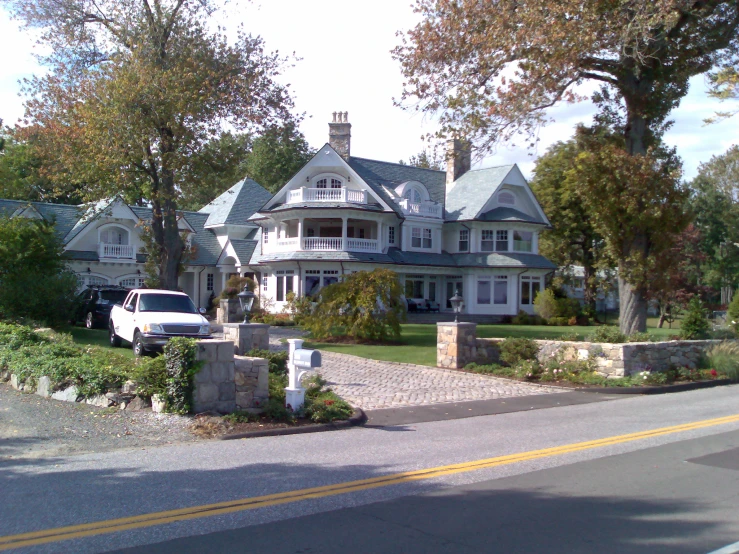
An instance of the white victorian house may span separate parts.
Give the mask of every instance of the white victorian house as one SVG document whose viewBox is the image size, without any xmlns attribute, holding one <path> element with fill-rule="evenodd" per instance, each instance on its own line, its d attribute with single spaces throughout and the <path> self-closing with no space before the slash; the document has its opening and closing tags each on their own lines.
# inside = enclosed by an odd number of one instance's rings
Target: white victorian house
<svg viewBox="0 0 739 554">
<path fill-rule="evenodd" d="M 447 171 L 432 170 L 350 156 L 351 127 L 344 112 L 329 123 L 329 142 L 273 196 L 250 178 L 240 182 L 197 212 L 181 212 L 180 225 L 194 248 L 194 257 L 187 262 L 179 285 L 200 306 L 205 306 L 211 294 L 218 295 L 231 274 L 249 275 L 259 282 L 259 293 L 276 311 L 282 311 L 288 292 L 310 297 L 348 273 L 382 267 L 397 272 L 405 288 L 406 297 L 420 305 L 439 305 L 442 312 L 452 310 L 449 301 L 457 289 L 464 298 L 465 312 L 490 320 L 524 311 L 533 313 L 533 298 L 556 267 L 538 253 L 538 234 L 550 224 L 516 164 L 470 171 L 471 155 L 458 140 L 449 142 Z M 97 283 L 137 286 L 144 280 L 139 221 L 152 216 L 149 208 L 131 207 L 118 199 L 85 212 L 81 207 L 0 200 L 0 213 L 55 220 L 73 269 L 79 274 L 81 285 Z"/>
</svg>

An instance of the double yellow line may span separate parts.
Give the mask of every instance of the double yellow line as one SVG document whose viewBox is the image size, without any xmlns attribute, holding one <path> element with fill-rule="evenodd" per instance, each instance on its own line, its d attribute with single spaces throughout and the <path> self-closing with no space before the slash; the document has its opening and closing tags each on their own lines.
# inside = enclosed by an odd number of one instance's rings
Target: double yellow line
<svg viewBox="0 0 739 554">
<path fill-rule="evenodd" d="M 90 536 L 99 535 L 248 510 L 354 492 L 484 469 L 613 445 L 730 423 L 739 422 L 739 414 L 730 416 L 611 437 L 590 441 L 455 464 L 448 465 L 319 487 L 296 490 L 282 493 L 152 513 L 97 522 L 0 537 L 0 551 Z"/>
</svg>

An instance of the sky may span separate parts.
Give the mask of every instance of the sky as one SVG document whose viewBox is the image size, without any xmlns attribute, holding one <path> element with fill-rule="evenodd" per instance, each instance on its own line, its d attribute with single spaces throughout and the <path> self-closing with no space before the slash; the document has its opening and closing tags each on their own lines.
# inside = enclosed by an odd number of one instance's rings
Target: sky
<svg viewBox="0 0 739 554">
<path fill-rule="evenodd" d="M 395 32 L 412 28 L 417 20 L 408 0 L 375 0 L 368 2 L 353 0 L 273 0 L 269 2 L 232 0 L 218 19 L 230 33 L 241 23 L 248 32 L 263 36 L 268 50 L 277 50 L 284 55 L 294 53 L 301 59 L 282 76 L 283 83 L 290 83 L 298 112 L 305 112 L 306 118 L 301 128 L 311 146 L 318 148 L 328 141 L 328 124 L 334 111 L 347 111 L 352 128 L 351 153 L 356 156 L 393 162 L 415 155 L 424 149 L 423 135 L 434 130 L 434 120 L 396 107 L 393 100 L 402 93 L 402 78 L 398 64 L 389 53 L 400 41 Z M 666 136 L 666 141 L 676 148 L 684 163 L 684 178 L 689 179 L 695 176 L 700 163 L 724 152 L 739 140 L 739 117 L 708 126 L 702 122 L 716 111 L 732 107 L 707 97 L 704 77 L 692 79 L 689 93 L 670 117 L 676 122 Z M 19 80 L 42 72 L 32 54 L 38 50 L 33 34 L 19 30 L 19 25 L 0 9 L 0 116 L 6 124 L 14 124 L 23 114 L 23 98 L 19 96 Z M 521 139 L 516 146 L 509 144 L 500 145 L 495 153 L 475 163 L 477 168 L 517 162 L 526 176 L 530 177 L 536 160 L 553 142 L 570 139 L 577 123 L 591 123 L 594 108 L 589 102 L 554 107 L 548 114 L 553 121 L 542 129 L 536 149 L 526 150 Z"/>
</svg>

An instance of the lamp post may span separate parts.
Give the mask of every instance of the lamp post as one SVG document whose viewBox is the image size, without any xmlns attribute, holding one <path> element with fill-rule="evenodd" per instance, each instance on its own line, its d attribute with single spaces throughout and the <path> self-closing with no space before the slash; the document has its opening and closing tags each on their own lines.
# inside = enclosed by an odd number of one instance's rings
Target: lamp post
<svg viewBox="0 0 739 554">
<path fill-rule="evenodd" d="M 455 318 L 454 322 L 457 323 L 458 321 L 458 315 L 461 313 L 464 306 L 463 298 L 460 294 L 458 289 L 457 289 L 454 296 L 449 299 L 455 314 Z"/>
<path fill-rule="evenodd" d="M 249 323 L 249 314 L 252 308 L 253 302 L 254 302 L 255 294 L 249 290 L 247 286 L 245 285 L 242 291 L 237 296 L 239 300 L 241 308 L 244 314 L 244 324 Z"/>
</svg>

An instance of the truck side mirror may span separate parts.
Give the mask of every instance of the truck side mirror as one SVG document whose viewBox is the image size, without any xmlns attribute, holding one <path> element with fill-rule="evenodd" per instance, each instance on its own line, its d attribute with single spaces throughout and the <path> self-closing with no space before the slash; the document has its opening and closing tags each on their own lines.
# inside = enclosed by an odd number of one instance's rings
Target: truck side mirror
<svg viewBox="0 0 739 554">
<path fill-rule="evenodd" d="M 135 309 L 133 305 L 132 304 L 128 304 L 124 306 L 125 311 L 133 313 Z"/>
<path fill-rule="evenodd" d="M 206 309 L 204 307 L 200 307 L 198 310 L 198 311 L 201 315 L 205 315 L 206 313 Z"/>
</svg>

